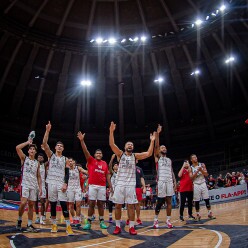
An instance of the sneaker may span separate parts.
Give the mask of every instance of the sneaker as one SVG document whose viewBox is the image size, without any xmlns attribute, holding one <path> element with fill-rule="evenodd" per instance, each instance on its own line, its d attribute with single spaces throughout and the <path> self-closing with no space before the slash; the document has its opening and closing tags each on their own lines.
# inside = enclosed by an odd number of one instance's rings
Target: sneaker
<svg viewBox="0 0 248 248">
<path fill-rule="evenodd" d="M 107 229 L 108 228 L 105 224 L 103 219 L 101 222 L 100 220 L 100 228 L 103 229 Z"/>
<path fill-rule="evenodd" d="M 126 225 L 129 225 L 130 223 L 129 219 L 126 220 Z"/>
<path fill-rule="evenodd" d="M 71 224 L 74 224 L 75 225 L 77 221 L 77 220 L 74 219 Z"/>
<path fill-rule="evenodd" d="M 189 215 L 189 218 L 187 219 L 191 220 L 195 220 L 196 219 L 193 215 Z"/>
<path fill-rule="evenodd" d="M 109 223 L 113 223 L 113 219 L 110 217 L 109 219 Z"/>
<path fill-rule="evenodd" d="M 121 228 L 117 226 L 116 226 L 114 231 L 113 234 L 116 235 L 121 233 Z"/>
<path fill-rule="evenodd" d="M 153 228 L 156 229 L 159 227 L 158 220 L 154 220 Z"/>
<path fill-rule="evenodd" d="M 167 220 L 166 222 L 167 226 L 169 229 L 172 228 L 173 228 L 173 226 L 170 221 L 171 220 Z"/>
<path fill-rule="evenodd" d="M 35 224 L 40 224 L 40 218 L 38 216 L 35 221 Z"/>
<path fill-rule="evenodd" d="M 52 233 L 57 233 L 58 229 L 58 226 L 56 224 L 52 224 L 51 234 Z"/>
<path fill-rule="evenodd" d="M 83 227 L 83 230 L 91 230 L 91 224 L 90 223 L 86 223 Z"/>
<path fill-rule="evenodd" d="M 137 225 L 142 225 L 142 221 L 139 219 L 136 220 Z"/>
<path fill-rule="evenodd" d="M 16 225 L 16 229 L 20 231 L 22 230 L 21 223 L 22 225 L 22 220 L 18 220 Z"/>
<path fill-rule="evenodd" d="M 132 235 L 137 235 L 137 231 L 133 228 L 135 227 L 131 227 L 130 229 L 129 227 L 129 233 Z"/>
<path fill-rule="evenodd" d="M 215 215 L 214 217 L 211 211 L 208 215 L 208 218 L 212 219 L 216 219 Z"/>
<path fill-rule="evenodd" d="M 73 236 L 74 234 L 72 229 L 70 225 L 69 224 L 66 228 L 66 232 L 68 236 Z"/>
<path fill-rule="evenodd" d="M 80 227 L 81 225 L 80 221 L 78 220 L 74 220 L 74 224 L 76 227 Z"/>
<path fill-rule="evenodd" d="M 94 214 L 92 217 L 92 221 L 94 221 L 96 217 L 95 216 Z"/>
<path fill-rule="evenodd" d="M 27 226 L 26 232 L 36 233 L 39 231 L 31 225 L 29 226 Z"/>
<path fill-rule="evenodd" d="M 40 223 L 41 225 L 45 225 L 46 223 L 45 224 L 44 220 L 40 219 Z"/>
<path fill-rule="evenodd" d="M 195 220 L 196 221 L 200 221 L 201 220 L 201 216 L 198 214 L 197 213 Z"/>
<path fill-rule="evenodd" d="M 179 220 L 183 222 L 184 220 L 183 216 L 178 217 L 181 219 Z"/>
</svg>

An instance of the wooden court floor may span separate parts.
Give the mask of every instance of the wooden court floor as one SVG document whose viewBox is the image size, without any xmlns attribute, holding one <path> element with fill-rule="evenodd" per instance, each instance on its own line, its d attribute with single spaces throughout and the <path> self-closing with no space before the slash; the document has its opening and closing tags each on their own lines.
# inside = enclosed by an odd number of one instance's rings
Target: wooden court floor
<svg viewBox="0 0 248 248">
<path fill-rule="evenodd" d="M 47 225 L 34 225 L 41 230 L 37 234 L 29 233 L 17 233 L 15 227 L 17 215 L 17 211 L 0 209 L 0 247 L 14 247 L 18 248 L 41 247 L 53 247 L 57 248 L 64 247 L 97 247 L 101 248 L 112 247 L 124 248 L 125 247 L 145 248 L 166 247 L 202 247 L 234 247 L 243 248 L 248 247 L 248 198 L 242 200 L 214 205 L 212 207 L 213 212 L 217 219 L 208 221 L 205 207 L 201 207 L 202 220 L 199 222 L 191 222 L 187 220 L 183 223 L 178 220 L 178 209 L 174 210 L 172 214 L 173 229 L 168 229 L 165 225 L 165 210 L 161 210 L 160 215 L 160 228 L 155 230 L 151 228 L 154 212 L 153 210 L 142 210 L 141 214 L 143 225 L 137 227 L 138 232 L 138 236 L 130 236 L 128 232 L 128 228 L 123 225 L 122 234 L 117 236 L 112 235 L 114 228 L 113 224 L 109 225 L 109 228 L 105 230 L 100 230 L 98 221 L 93 222 L 91 231 L 86 231 L 74 228 L 75 236 L 68 237 L 65 232 L 65 224 L 60 222 L 60 212 L 58 217 L 59 221 L 59 232 L 55 234 L 50 234 L 50 221 L 47 219 Z M 24 213 L 23 226 L 27 225 L 27 213 Z M 126 210 L 123 211 L 123 220 L 126 220 Z M 86 209 L 82 209 L 83 214 L 87 216 Z M 109 213 L 105 211 L 106 221 Z"/>
</svg>

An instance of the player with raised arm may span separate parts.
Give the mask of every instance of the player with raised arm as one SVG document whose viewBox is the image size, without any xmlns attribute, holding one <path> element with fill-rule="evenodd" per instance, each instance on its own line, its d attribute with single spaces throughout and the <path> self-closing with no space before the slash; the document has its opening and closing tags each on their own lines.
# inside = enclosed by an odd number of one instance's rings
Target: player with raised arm
<svg viewBox="0 0 248 248">
<path fill-rule="evenodd" d="M 101 150 L 97 149 L 94 154 L 94 159 L 90 154 L 87 148 L 84 140 L 85 134 L 78 132 L 77 136 L 80 141 L 83 152 L 87 161 L 87 166 L 89 178 L 88 177 L 89 193 L 89 197 L 88 218 L 83 228 L 85 230 L 90 230 L 91 228 L 92 215 L 94 214 L 94 209 L 97 200 L 97 205 L 99 214 L 100 228 L 103 229 L 108 229 L 104 222 L 104 203 L 106 200 L 106 181 L 107 181 L 112 193 L 112 188 L 108 166 L 106 162 L 102 160 L 103 155 Z"/>
<path fill-rule="evenodd" d="M 116 227 L 113 234 L 117 235 L 117 234 L 121 233 L 120 223 L 121 221 L 121 208 L 123 203 L 128 203 L 128 213 L 130 220 L 129 228 L 129 232 L 132 236 L 138 234 L 134 228 L 135 220 L 135 212 L 134 207 L 136 203 L 138 203 L 136 195 L 136 188 L 135 190 L 136 182 L 136 160 L 142 160 L 147 158 L 151 156 L 154 148 L 155 132 L 152 134 L 150 134 L 150 146 L 146 152 L 138 153 L 133 153 L 134 146 L 132 142 L 128 141 L 125 145 L 125 150 L 124 152 L 117 147 L 114 140 L 114 132 L 116 128 L 116 124 L 112 121 L 110 127 L 109 143 L 110 147 L 117 157 L 119 164 L 116 180 L 115 189 L 114 193 L 113 198 L 115 205 L 115 211 Z"/>
<path fill-rule="evenodd" d="M 171 217 L 172 204 L 171 203 L 172 197 L 176 189 L 176 182 L 175 177 L 172 166 L 172 162 L 170 158 L 167 157 L 167 151 L 166 146 L 162 145 L 160 147 L 159 140 L 159 135 L 162 130 L 162 126 L 158 125 L 156 138 L 155 143 L 154 155 L 157 168 L 158 186 L 158 198 L 155 210 L 155 214 L 153 228 L 158 228 L 158 216 L 160 212 L 162 206 L 166 201 L 167 207 L 166 211 L 167 213 L 167 218 L 166 223 L 168 227 L 169 228 L 173 228 L 173 226 L 170 221 Z"/>
<path fill-rule="evenodd" d="M 47 142 L 48 142 L 49 135 L 52 127 L 50 122 L 50 120 L 46 126 L 46 131 L 43 138 L 43 145 L 44 149 L 49 161 L 49 168 L 47 172 L 47 176 L 46 181 L 48 185 L 48 198 L 50 202 L 51 208 L 51 213 L 52 227 L 51 232 L 56 234 L 58 230 L 56 218 L 56 213 L 57 201 L 60 201 L 61 206 L 63 215 L 66 223 L 66 231 L 69 236 L 74 234 L 73 233 L 70 223 L 69 217 L 69 213 L 67 207 L 67 196 L 66 192 L 69 178 L 69 168 L 66 168 L 67 157 L 63 156 L 64 146 L 62 142 L 60 141 L 57 142 L 55 148 L 55 153 L 52 152 Z"/>
<path fill-rule="evenodd" d="M 39 171 L 40 166 L 39 162 L 35 158 L 37 151 L 37 146 L 34 144 L 32 144 L 33 140 L 29 138 L 29 140 L 16 146 L 16 150 L 19 157 L 21 161 L 22 169 L 22 178 L 21 187 L 22 185 L 21 194 L 21 201 L 18 212 L 18 217 L 16 229 L 21 230 L 22 218 L 25 208 L 27 201 L 28 203 L 28 222 L 26 232 L 37 232 L 37 229 L 32 225 L 33 215 L 33 209 L 35 201 L 37 201 L 37 194 L 38 196 L 37 189 L 38 191 L 37 184 L 39 187 L 39 195 L 42 196 L 42 187 L 41 183 L 40 170 Z M 22 149 L 28 145 L 28 156 L 25 155 L 22 150 Z"/>
</svg>

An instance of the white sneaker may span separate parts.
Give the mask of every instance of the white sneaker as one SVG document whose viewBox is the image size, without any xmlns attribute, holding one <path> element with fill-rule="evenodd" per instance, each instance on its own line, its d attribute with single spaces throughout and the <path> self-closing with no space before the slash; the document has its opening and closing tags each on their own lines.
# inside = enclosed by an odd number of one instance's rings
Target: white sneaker
<svg viewBox="0 0 248 248">
<path fill-rule="evenodd" d="M 44 220 L 40 219 L 40 223 L 41 225 L 45 225 L 46 223 L 45 224 Z"/>
<path fill-rule="evenodd" d="M 159 227 L 158 220 L 154 220 L 153 228 L 156 229 Z"/>
</svg>

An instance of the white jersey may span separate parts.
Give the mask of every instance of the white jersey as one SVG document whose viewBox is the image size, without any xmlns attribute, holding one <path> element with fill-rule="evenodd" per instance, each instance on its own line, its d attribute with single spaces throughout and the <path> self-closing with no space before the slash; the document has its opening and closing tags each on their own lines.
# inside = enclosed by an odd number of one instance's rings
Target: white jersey
<svg viewBox="0 0 248 248">
<path fill-rule="evenodd" d="M 79 171 L 77 166 L 76 165 L 74 169 L 70 169 L 69 172 L 69 177 L 68 186 L 67 190 L 72 191 L 72 190 L 81 189 L 80 182 L 80 176 Z"/>
<path fill-rule="evenodd" d="M 45 163 L 41 163 L 40 166 L 40 173 L 42 185 L 42 188 L 46 187 L 45 186 L 45 182 L 46 178 L 45 177 Z"/>
<path fill-rule="evenodd" d="M 136 184 L 136 161 L 134 153 L 129 156 L 124 153 L 123 153 L 120 159 L 119 163 L 118 170 L 116 178 L 116 182 L 115 186 L 135 186 Z"/>
<path fill-rule="evenodd" d="M 65 172 L 66 158 L 63 156 L 59 157 L 57 156 L 53 153 L 49 161 L 49 169 L 47 175 L 46 181 L 47 183 L 59 185 L 64 183 Z"/>
<path fill-rule="evenodd" d="M 115 184 L 116 186 L 116 181 L 117 173 L 113 171 L 113 173 L 111 177 L 111 183 L 114 190 Z"/>
<path fill-rule="evenodd" d="M 36 159 L 32 160 L 28 157 L 25 157 L 24 164 L 23 162 L 22 175 L 22 181 L 21 186 L 36 190 L 37 188 L 38 183 L 37 176 L 38 166 L 39 164 L 37 160 Z"/>
<path fill-rule="evenodd" d="M 158 181 L 165 182 L 173 182 L 172 171 L 172 164 L 171 159 L 168 158 L 164 156 L 160 156 L 157 164 L 158 168 L 157 166 Z"/>
<path fill-rule="evenodd" d="M 204 175 L 199 171 L 193 182 L 193 184 L 201 184 L 206 182 Z M 202 167 L 202 164 L 200 163 L 198 163 L 198 166 L 194 167 L 193 165 L 191 166 L 192 170 L 192 174 L 194 174 L 197 170 L 198 167 Z"/>
</svg>

